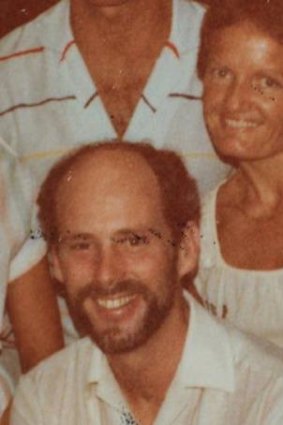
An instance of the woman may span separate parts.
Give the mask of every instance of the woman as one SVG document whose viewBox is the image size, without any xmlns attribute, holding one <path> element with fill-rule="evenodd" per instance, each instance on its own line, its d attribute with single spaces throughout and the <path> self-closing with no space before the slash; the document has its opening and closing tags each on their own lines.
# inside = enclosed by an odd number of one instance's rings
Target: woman
<svg viewBox="0 0 283 425">
<path fill-rule="evenodd" d="M 202 223 L 202 249 L 200 267 L 196 285 L 207 308 L 215 314 L 232 322 L 240 328 L 283 346 L 283 4 L 282 0 L 231 0 L 212 4 L 203 23 L 198 70 L 204 85 L 204 111 L 206 122 L 214 147 L 221 157 L 235 166 L 235 172 L 204 200 Z"/>
</svg>

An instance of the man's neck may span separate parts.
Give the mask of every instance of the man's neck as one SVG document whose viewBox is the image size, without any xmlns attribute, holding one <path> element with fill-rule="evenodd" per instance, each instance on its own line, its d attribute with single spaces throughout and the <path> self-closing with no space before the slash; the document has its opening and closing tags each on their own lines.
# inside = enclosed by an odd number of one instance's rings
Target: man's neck
<svg viewBox="0 0 283 425">
<path fill-rule="evenodd" d="M 141 424 L 146 423 L 152 423 L 159 410 L 175 374 L 181 359 L 187 332 L 189 319 L 189 311 L 187 303 L 182 299 L 177 306 L 168 317 L 160 329 L 151 337 L 147 343 L 130 353 L 119 355 L 114 355 L 108 356 L 108 360 L 118 383 L 132 410 L 135 416 L 139 419 Z M 143 411 L 147 412 L 145 413 L 146 419 L 142 420 Z"/>
<path fill-rule="evenodd" d="M 75 38 L 79 38 L 82 34 L 88 39 L 98 36 L 100 39 L 105 36 L 105 42 L 109 42 L 111 38 L 116 39 L 121 37 L 124 41 L 130 42 L 130 36 L 134 37 L 133 41 L 137 41 L 140 34 L 144 36 L 157 26 L 163 24 L 165 19 L 171 19 L 171 6 L 172 0 L 140 0 L 128 1 L 118 6 L 112 6 L 104 7 L 92 5 L 90 0 L 71 0 L 71 23 Z"/>
<path fill-rule="evenodd" d="M 105 109 L 112 123 L 118 137 L 122 138 L 128 127 L 141 96 L 157 60 L 169 36 L 170 32 L 172 13 L 172 0 L 131 0 L 121 5 L 104 8 L 92 5 L 91 0 L 71 0 L 71 23 L 75 41 L 102 101 Z"/>
</svg>

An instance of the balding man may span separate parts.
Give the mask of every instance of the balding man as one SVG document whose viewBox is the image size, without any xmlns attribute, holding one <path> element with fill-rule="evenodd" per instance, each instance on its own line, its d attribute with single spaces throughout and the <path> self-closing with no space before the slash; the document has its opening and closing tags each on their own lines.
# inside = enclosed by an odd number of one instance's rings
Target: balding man
<svg viewBox="0 0 283 425">
<path fill-rule="evenodd" d="M 59 163 L 51 172 L 43 186 L 39 197 L 40 219 L 53 261 L 56 277 L 65 287 L 69 304 L 78 325 L 87 336 L 51 358 L 23 378 L 15 398 L 11 425 L 84 425 L 91 424 L 188 425 L 281 425 L 283 418 L 283 357 L 270 347 L 262 347 L 237 331 L 218 322 L 182 290 L 181 280 L 196 267 L 198 255 L 198 236 L 197 225 L 199 210 L 198 197 L 194 181 L 189 177 L 179 157 L 168 151 L 158 151 L 147 145 L 109 143 L 83 148 Z"/>
</svg>

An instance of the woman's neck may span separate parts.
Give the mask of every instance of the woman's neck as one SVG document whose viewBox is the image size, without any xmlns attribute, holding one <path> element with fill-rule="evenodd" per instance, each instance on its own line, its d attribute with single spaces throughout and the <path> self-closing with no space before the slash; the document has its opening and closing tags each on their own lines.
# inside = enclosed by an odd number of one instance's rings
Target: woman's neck
<svg viewBox="0 0 283 425">
<path fill-rule="evenodd" d="M 241 163 L 235 177 L 235 181 L 242 190 L 242 202 L 247 210 L 251 212 L 253 216 L 260 216 L 271 215 L 278 208 L 283 208 L 283 155 L 281 155 L 276 158 L 262 161 Z"/>
</svg>

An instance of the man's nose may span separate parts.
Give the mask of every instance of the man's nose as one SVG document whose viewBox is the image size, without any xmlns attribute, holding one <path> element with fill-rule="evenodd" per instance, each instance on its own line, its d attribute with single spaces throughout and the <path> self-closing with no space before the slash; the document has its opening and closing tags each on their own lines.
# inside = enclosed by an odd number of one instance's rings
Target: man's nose
<svg viewBox="0 0 283 425">
<path fill-rule="evenodd" d="M 123 260 L 119 252 L 116 248 L 117 247 L 109 246 L 101 249 L 101 251 L 95 272 L 96 276 L 95 277 L 98 282 L 103 286 L 109 287 L 120 279 L 124 272 Z"/>
</svg>

